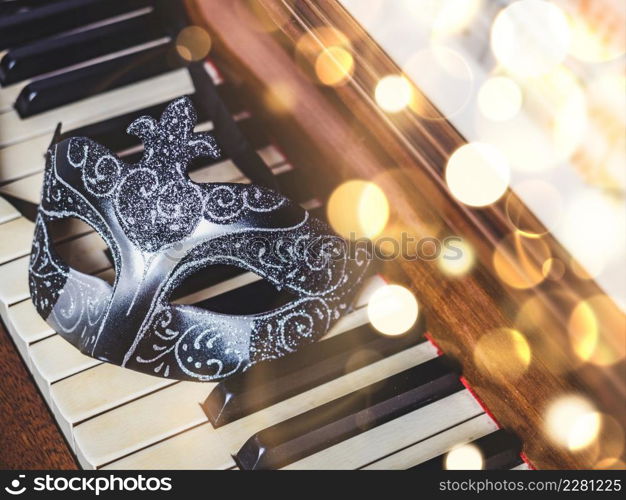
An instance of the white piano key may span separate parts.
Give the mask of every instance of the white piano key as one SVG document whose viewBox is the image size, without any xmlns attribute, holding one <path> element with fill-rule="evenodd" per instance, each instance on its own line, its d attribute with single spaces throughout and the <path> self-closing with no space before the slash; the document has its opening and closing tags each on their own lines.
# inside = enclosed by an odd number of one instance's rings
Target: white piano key
<svg viewBox="0 0 626 500">
<path fill-rule="evenodd" d="M 50 399 L 52 411 L 68 442 L 73 443 L 73 429 L 76 424 L 94 416 L 120 406 L 133 400 L 160 389 L 175 384 L 175 380 L 161 378 L 133 371 L 108 363 L 103 363 L 61 380 L 50 387 Z"/>
<path fill-rule="evenodd" d="M 51 406 L 56 417 L 69 442 L 73 440 L 72 431 L 73 427 L 80 422 L 129 401 L 139 398 L 147 393 L 172 384 L 174 381 L 149 376 L 128 370 L 115 371 L 110 365 L 100 365 L 89 370 L 81 371 L 52 385 L 50 391 Z M 329 338 L 366 323 L 367 317 L 363 309 L 349 314 L 337 323 L 325 338 Z M 225 292 L 246 284 L 246 279 L 239 279 L 245 274 L 202 291 L 206 298 Z M 113 374 L 120 379 L 120 384 L 112 382 Z M 380 277 L 374 277 L 369 282 L 380 283 Z M 369 283 L 368 289 L 373 288 L 373 284 Z M 86 397 L 76 396 L 85 394 L 90 395 Z M 57 374 L 48 372 L 48 376 Z M 47 378 L 43 374 L 42 379 Z"/>
<path fill-rule="evenodd" d="M 454 394 L 346 440 L 319 452 L 286 466 L 285 469 L 356 469 L 373 462 L 421 439 L 425 439 L 482 413 L 482 408 L 469 391 L 465 389 Z"/>
<path fill-rule="evenodd" d="M 63 73 L 88 66 L 118 57 L 163 43 L 165 39 L 157 40 L 125 49 L 114 53 L 110 53 L 69 66 L 65 67 L 43 74 L 37 75 L 34 80 Z M 0 113 L 4 113 L 11 110 L 21 90 L 33 80 L 29 80 L 21 81 L 6 87 L 0 88 Z M 116 22 L 146 14 L 154 9 L 149 7 L 126 14 L 87 25 L 65 33 L 81 31 Z M 0 60 L 4 54 L 0 53 Z"/>
<path fill-rule="evenodd" d="M 26 362 L 30 365 L 30 360 L 27 349 L 27 346 L 37 341 L 55 334 L 52 329 L 39 315 L 30 299 L 27 299 L 23 301 L 8 307 L 5 321 L 5 325 L 8 330 Z"/>
<path fill-rule="evenodd" d="M 40 136 L 0 149 L 0 182 L 9 182 L 32 174 L 43 170 L 45 166 L 45 153 L 51 141 L 51 136 L 47 134 Z"/>
<path fill-rule="evenodd" d="M 389 469 L 404 470 L 446 453 L 453 447 L 473 441 L 497 430 L 498 426 L 488 414 L 482 414 L 442 432 L 422 441 L 416 443 L 393 454 L 379 460 L 364 467 L 368 470 L 385 470 Z"/>
<path fill-rule="evenodd" d="M 22 351 L 26 351 L 25 356 L 39 380 L 43 392 L 47 392 L 47 388 L 55 381 L 63 376 L 67 377 L 84 369 L 82 358 L 75 356 L 71 351 L 66 358 L 76 360 L 75 366 L 70 364 L 64 367 L 62 375 L 46 366 L 42 372 L 37 363 L 33 364 L 27 349 L 28 345 L 53 333 L 44 321 L 40 318 L 30 300 L 25 300 L 9 309 L 6 321 L 9 328 Z M 70 242 L 74 249 L 74 255 L 77 260 L 95 260 L 95 264 L 90 262 L 90 268 L 96 268 L 103 265 L 108 267 L 109 263 L 103 252 L 92 253 L 88 240 L 95 240 L 97 244 L 105 245 L 95 234 L 91 233 L 83 238 Z M 260 278 L 252 273 L 245 273 L 240 276 L 193 294 L 185 298 L 186 302 L 202 300 L 237 287 L 251 282 Z M 101 273 L 108 273 L 113 275 L 109 277 L 109 282 L 114 277 L 114 270 L 108 269 Z M 66 357 L 56 355 L 60 360 Z M 87 255 L 80 254 L 87 250 Z M 68 344 L 67 349 L 74 349 Z M 76 241 L 83 242 L 76 245 Z"/>
<path fill-rule="evenodd" d="M 54 335 L 31 345 L 28 348 L 31 365 L 32 374 L 49 406 L 52 406 L 50 395 L 50 387 L 51 383 L 76 373 L 78 371 L 87 369 L 101 363 L 100 361 L 85 355 L 58 335 Z"/>
<path fill-rule="evenodd" d="M 0 182 L 10 182 L 44 170 L 45 164 L 45 153 L 51 141 L 51 136 L 47 134 L 14 144 L 10 146 L 0 149 Z M 286 162 L 279 150 L 272 146 L 268 146 L 258 151 L 268 166 Z M 144 145 L 138 145 L 132 148 L 118 152 L 120 156 L 142 151 Z M 195 131 L 210 131 L 213 127 L 212 122 L 206 122 L 196 126 Z M 246 117 L 249 113 L 241 113 L 237 116 Z"/>
<path fill-rule="evenodd" d="M 266 165 L 278 166 L 287 162 L 287 161 L 283 154 L 275 145 L 270 145 L 257 150 L 257 152 Z"/>
<path fill-rule="evenodd" d="M 250 272 L 246 272 L 242 274 L 226 280 L 201 290 L 197 291 L 175 300 L 172 302 L 179 304 L 194 304 L 233 289 L 253 283 L 262 279 L 260 276 Z"/>
<path fill-rule="evenodd" d="M 180 382 L 77 425 L 74 432 L 77 457 L 84 468 L 92 469 L 113 461 L 142 448 L 203 423 L 208 420 L 199 404 L 216 384 L 213 383 Z"/>
<path fill-rule="evenodd" d="M 0 266 L 0 276 L 2 276 L 2 280 L 0 280 L 0 313 L 5 320 L 8 306 L 17 302 L 24 300 L 29 297 L 28 282 L 28 275 L 29 255 L 6 263 Z"/>
<path fill-rule="evenodd" d="M 69 429 L 80 422 L 129 401 L 140 397 L 147 393 L 171 384 L 176 381 L 151 376 L 125 369 L 112 365 L 105 364 L 85 371 L 81 371 L 81 366 L 76 366 L 76 373 L 57 383 L 53 380 L 47 380 L 51 384 L 52 406 L 58 421 Z M 261 278 L 251 273 L 246 273 L 182 298 L 185 303 L 190 303 L 192 298 L 199 298 L 206 299 L 232 290 L 245 285 L 250 282 L 250 276 L 256 281 Z M 77 394 L 83 395 L 88 393 L 89 397 L 77 397 Z M 119 384 L 111 382 L 115 379 L 119 379 Z M 58 381 L 58 376 L 49 372 L 49 375 L 54 375 Z"/>
<path fill-rule="evenodd" d="M 102 363 L 103 362 L 85 355 L 59 335 L 54 335 L 29 346 L 30 356 L 33 363 L 34 371 L 46 382 L 46 386 L 50 386 L 52 383 L 81 371 Z"/>
<path fill-rule="evenodd" d="M 214 164 L 196 169 L 189 173 L 190 177 L 194 182 L 201 183 L 226 182 L 237 182 L 248 183 L 250 182 L 236 166 L 231 160 L 225 160 Z M 278 175 L 292 169 L 291 165 L 286 165 L 276 153 L 279 151 L 272 145 L 257 150 L 257 153 L 261 156 L 272 171 L 273 175 Z"/>
<path fill-rule="evenodd" d="M 0 113 L 4 113 L 11 112 L 14 104 L 17 98 L 23 87 L 27 85 L 29 81 L 24 82 L 20 82 L 4 87 L 0 88 Z"/>
<path fill-rule="evenodd" d="M 8 307 L 6 313 L 3 318 L 6 328 L 11 335 L 30 371 L 38 369 L 33 366 L 29 346 L 40 340 L 57 334 L 53 330 L 40 316 L 30 298 L 12 305 Z M 114 270 L 109 269 L 96 274 L 99 278 L 106 279 L 108 274 L 113 273 L 114 279 Z M 45 384 L 40 384 L 41 387 L 46 387 L 51 383 L 47 380 Z M 42 383 L 44 379 L 43 375 L 38 374 Z M 112 283 L 112 277 L 107 280 Z M 78 366 L 78 370 L 83 369 Z"/>
<path fill-rule="evenodd" d="M 34 229 L 34 223 L 24 217 L 20 217 L 7 222 L 0 224 L 0 264 L 16 259 L 25 255 L 24 250 L 29 251 L 32 244 Z"/>
<path fill-rule="evenodd" d="M 19 211 L 14 207 L 6 200 L 0 196 L 0 224 L 7 222 L 16 218 L 20 217 Z"/>
<path fill-rule="evenodd" d="M 0 115 L 0 146 L 7 146 L 45 134 L 51 134 L 59 121 L 63 121 L 64 129 L 74 128 L 104 120 L 115 116 L 162 102 L 171 100 L 184 95 L 193 93 L 194 89 L 193 83 L 187 69 L 183 68 L 156 77 L 110 91 L 30 117 L 23 119 L 14 110 Z"/>
<path fill-rule="evenodd" d="M 58 253 L 62 256 L 67 254 L 71 254 L 72 265 L 78 269 L 85 273 L 92 274 L 111 267 L 111 263 L 105 253 L 107 249 L 107 245 L 97 233 L 93 231 L 87 234 L 65 242 L 56 245 L 55 247 Z"/>
<path fill-rule="evenodd" d="M 54 330 L 49 326 L 39 314 L 36 309 L 30 298 L 12 305 L 8 307 L 5 322 L 7 328 L 15 339 L 26 345 L 29 345 L 55 334 Z M 95 275 L 106 279 L 110 273 L 115 274 L 114 269 L 109 269 Z"/>
<path fill-rule="evenodd" d="M 8 195 L 36 205 L 40 203 L 44 175 L 43 170 L 6 184 L 0 187 L 0 194 Z M 201 168 L 191 172 L 191 178 L 196 182 L 250 182 L 241 172 L 231 160 L 225 160 L 218 163 Z M 291 165 L 285 164 L 280 153 L 274 146 L 270 145 L 256 151 L 263 158 L 277 163 L 266 163 L 275 175 L 278 175 L 292 169 Z"/>
<path fill-rule="evenodd" d="M 354 371 L 257 412 L 215 429 L 208 423 L 198 428 L 204 429 L 205 433 L 201 435 L 196 431 L 197 440 L 191 440 L 183 433 L 110 464 L 110 468 L 132 469 L 142 466 L 173 468 L 224 468 L 224 449 L 226 454 L 235 454 L 249 437 L 263 429 L 333 400 L 351 392 L 393 375 L 437 356 L 436 350 L 428 341 Z M 206 449 L 219 450 L 216 455 L 206 453 Z M 234 466 L 234 462 L 228 462 L 229 467 Z"/>
<path fill-rule="evenodd" d="M 33 204 L 38 205 L 41 198 L 41 192 L 43 184 L 44 174 L 43 170 L 41 171 L 30 175 L 4 185 L 0 187 L 0 194 L 13 197 Z"/>
<path fill-rule="evenodd" d="M 84 272 L 92 273 L 109 268 L 110 263 L 104 252 L 106 245 L 97 233 L 93 232 L 57 245 L 58 252 L 71 251 L 74 262 Z M 29 297 L 28 278 L 28 265 L 30 257 L 26 256 L 6 263 L 0 266 L 0 275 L 4 278 L 0 283 L 0 305 L 5 306 L 2 310 L 3 318 L 6 313 L 6 308 L 12 304 L 22 301 Z"/>
<path fill-rule="evenodd" d="M 32 223 L 25 218 L 21 218 L 22 222 L 9 221 L 14 224 L 5 228 L 5 224 L 0 224 L 0 239 L 5 234 L 15 235 L 5 243 L 9 247 L 5 252 L 0 242 L 0 264 L 21 256 L 27 255 L 30 251 L 33 231 L 31 227 Z M 0 187 L 0 194 L 7 194 L 34 204 L 38 204 L 40 200 L 41 188 L 43 181 L 43 172 L 39 172 Z M 226 160 L 217 164 L 205 167 L 204 172 L 205 179 L 193 178 L 197 182 L 250 182 L 230 160 Z M 64 234 L 59 236 L 59 240 L 72 236 L 93 231 L 90 227 L 80 223 L 67 225 Z M 270 145 L 257 151 L 266 158 L 282 161 L 282 156 L 275 147 Z M 268 164 L 275 176 L 294 168 L 289 164 L 283 163 L 275 164 Z M 3 258 L 6 252 L 7 257 Z"/>
<path fill-rule="evenodd" d="M 231 455 L 228 451 L 216 437 L 212 427 L 208 422 L 155 445 L 104 466 L 103 470 L 118 470 L 193 469 L 197 470 L 218 469 L 223 470 L 232 468 L 236 465 Z"/>
</svg>

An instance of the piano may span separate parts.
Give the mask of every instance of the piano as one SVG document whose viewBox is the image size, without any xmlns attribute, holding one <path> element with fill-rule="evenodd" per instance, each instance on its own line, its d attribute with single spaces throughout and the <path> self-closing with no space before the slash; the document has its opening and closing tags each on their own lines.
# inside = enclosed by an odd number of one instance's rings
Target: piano
<svg viewBox="0 0 626 500">
<path fill-rule="evenodd" d="M 0 5 L 0 312 L 6 333 L 0 351 L 3 368 L 0 403 L 7 416 L 5 439 L 0 463 L 9 468 L 156 469 L 511 469 L 620 468 L 625 464 L 624 312 L 574 263 L 568 251 L 513 191 L 478 211 L 454 198 L 445 182 L 445 167 L 452 154 L 468 141 L 418 86 L 410 85 L 419 106 L 389 112 L 376 99 L 377 85 L 385 76 L 402 74 L 398 64 L 356 17 L 353 1 L 261 0 L 222 2 L 215 0 L 5 0 Z M 200 112 L 198 130 L 219 130 L 204 110 L 213 90 L 270 171 L 279 190 L 321 218 L 332 219 L 329 199 L 344 182 L 357 178 L 377 183 L 389 201 L 390 213 L 383 235 L 392 238 L 404 233 L 421 242 L 460 236 L 474 256 L 471 268 L 456 274 L 436 259 L 382 259 L 377 273 L 365 282 L 353 308 L 324 338 L 292 355 L 216 383 L 179 382 L 137 373 L 87 357 L 58 336 L 38 315 L 28 296 L 27 267 L 44 166 L 43 154 L 59 121 L 66 136 L 85 135 L 103 143 L 127 161 L 141 157 L 141 144 L 123 132 L 133 118 L 145 113 L 156 117 L 171 99 L 189 94 Z M 266 310 L 281 297 L 257 275 L 223 266 L 184 282 L 175 300 L 222 312 Z M 69 219 L 54 227 L 55 249 L 76 268 L 112 281 L 116 273 L 105 243 L 87 224 Z M 402 335 L 384 335 L 371 323 L 367 305 L 374 294 L 394 282 L 413 292 L 419 306 L 418 320 Z M 583 363 L 570 342 L 572 315 L 582 300 L 605 297 L 592 313 L 608 363 Z M 189 175 L 195 182 L 257 182 L 253 172 L 241 172 L 236 158 L 225 156 L 218 161 L 193 164 Z M 550 428 L 549 410 L 562 400 L 560 422 L 577 416 L 597 425 L 597 433 L 581 445 L 559 442 Z M 502 279 L 502 269 L 524 281 L 542 275 L 534 286 L 512 286 Z M 540 246 L 518 235 L 520 222 L 542 236 Z M 497 244 L 510 233 L 513 239 L 503 251 Z M 580 404 L 591 409 L 581 417 Z"/>
</svg>

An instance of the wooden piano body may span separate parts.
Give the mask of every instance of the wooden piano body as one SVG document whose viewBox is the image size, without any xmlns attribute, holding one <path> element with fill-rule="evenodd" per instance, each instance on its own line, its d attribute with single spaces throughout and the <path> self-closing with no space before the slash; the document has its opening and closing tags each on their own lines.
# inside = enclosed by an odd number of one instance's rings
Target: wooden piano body
<svg viewBox="0 0 626 500">
<path fill-rule="evenodd" d="M 291 464 L 302 468 L 406 468 L 437 457 L 456 445 L 496 431 L 498 425 L 517 434 L 524 444 L 524 454 L 536 468 L 591 468 L 604 459 L 615 434 L 600 433 L 597 444 L 575 452 L 555 445 L 544 432 L 543 416 L 547 405 L 559 394 L 581 393 L 589 396 L 617 430 L 624 435 L 624 362 L 607 367 L 580 366 L 568 340 L 567 317 L 578 300 L 600 293 L 598 286 L 568 270 L 559 281 L 548 280 L 529 290 L 517 290 L 498 281 L 491 258 L 498 239 L 514 230 L 506 216 L 506 198 L 490 207 L 476 211 L 456 202 L 447 189 L 442 175 L 448 156 L 465 141 L 423 96 L 430 118 L 426 120 L 409 110 L 391 115 L 381 110 L 374 99 L 374 87 L 382 76 L 399 72 L 391 60 L 338 3 L 289 0 L 234 1 L 190 0 L 185 3 L 192 22 L 207 29 L 211 37 L 211 75 L 237 86 L 237 105 L 261 124 L 268 141 L 258 151 L 276 175 L 294 170 L 304 172 L 299 186 L 309 195 L 298 201 L 308 202 L 349 178 L 374 179 L 392 202 L 391 237 L 403 231 L 417 238 L 460 235 L 474 247 L 478 261 L 471 273 L 459 278 L 443 274 L 435 261 L 388 261 L 380 275 L 411 288 L 417 297 L 433 343 L 423 343 L 215 429 L 200 406 L 216 384 L 177 382 L 138 374 L 85 357 L 60 338 L 40 319 L 29 300 L 25 275 L 33 224 L 6 200 L 0 200 L 0 314 L 78 463 L 84 468 L 236 468 L 233 457 L 248 438 L 263 429 L 436 356 L 438 348 L 461 363 L 464 380 L 478 400 L 466 389 L 454 394 L 447 407 L 433 405 Z M 70 129 L 132 110 L 110 106 L 129 86 L 55 110 L 25 120 L 0 114 L 1 129 L 0 193 L 17 204 L 37 200 L 43 164 L 40 158 L 60 113 Z M 293 48 L 299 39 L 320 26 L 334 27 L 348 36 L 354 50 L 355 72 L 348 84 L 333 89 L 318 85 L 307 76 L 307 62 L 295 59 Z M 524 325 L 533 358 L 525 372 L 513 378 L 503 362 L 489 364 L 489 371 L 474 354 L 483 333 L 502 328 L 519 328 L 518 311 L 531 298 L 540 315 L 538 323 Z M 183 68 L 134 84 L 131 96 L 142 95 L 141 108 L 195 91 Z M 68 241 L 68 248 L 86 269 L 106 275 L 112 273 L 100 239 L 83 229 L 83 234 Z M 339 335 L 368 321 L 364 310 L 368 295 L 381 281 L 374 278 L 362 294 L 357 311 L 330 335 Z M 525 248 L 508 256 L 511 268 L 522 274 L 534 270 L 542 257 Z M 245 180 L 229 161 L 203 170 L 198 179 Z M 205 298 L 254 282 L 254 277 L 239 277 L 202 291 Z M 547 234 L 551 256 L 569 263 L 565 250 Z M 615 307 L 605 311 L 606 323 L 619 326 L 624 318 Z M 531 224 L 540 225 L 530 212 L 522 213 Z M 95 118 L 84 111 L 102 109 L 104 114 Z M 607 342 L 623 343 L 623 331 Z M 445 414 L 448 421 L 432 428 Z M 9 94 L 2 88 L 0 101 Z"/>
</svg>

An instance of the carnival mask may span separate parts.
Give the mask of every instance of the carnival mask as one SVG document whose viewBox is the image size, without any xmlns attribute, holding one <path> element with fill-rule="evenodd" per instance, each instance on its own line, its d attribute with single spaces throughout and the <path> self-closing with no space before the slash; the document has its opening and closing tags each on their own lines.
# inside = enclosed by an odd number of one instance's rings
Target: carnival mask
<svg viewBox="0 0 626 500">
<path fill-rule="evenodd" d="M 262 186 L 231 183 L 194 183 L 187 174 L 188 163 L 196 157 L 219 157 L 219 149 L 212 135 L 193 131 L 197 118 L 189 98 L 179 98 L 168 106 L 158 121 L 150 117 L 137 118 L 126 131 L 139 137 L 145 146 L 143 156 L 137 164 L 128 164 L 97 142 L 81 137 L 66 139 L 51 146 L 47 154 L 42 199 L 38 211 L 29 271 L 31 297 L 40 315 L 64 338 L 85 354 L 104 361 L 161 377 L 200 381 L 216 380 L 240 372 L 261 361 L 278 358 L 321 337 L 342 314 L 346 313 L 370 262 L 363 251 L 351 256 L 341 249 L 342 242 L 325 224 L 282 195 Z M 293 293 L 295 300 L 260 314 L 230 315 L 172 302 L 172 291 L 192 273 L 209 272 L 214 264 L 234 265 Z M 114 260 L 116 275 L 113 285 L 68 266 L 55 251 L 48 232 L 51 221 L 77 217 L 94 228 L 108 245 Z"/>
</svg>

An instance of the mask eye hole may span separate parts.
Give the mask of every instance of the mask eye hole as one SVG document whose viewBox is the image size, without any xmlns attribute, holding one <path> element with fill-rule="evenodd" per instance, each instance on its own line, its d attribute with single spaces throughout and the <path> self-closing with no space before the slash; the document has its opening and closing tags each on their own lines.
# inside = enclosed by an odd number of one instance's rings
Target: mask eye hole
<svg viewBox="0 0 626 500">
<path fill-rule="evenodd" d="M 51 246 L 62 261 L 75 271 L 90 275 L 96 275 L 110 284 L 114 283 L 116 274 L 113 259 L 108 245 L 90 225 L 75 217 L 66 218 L 46 222 L 48 234 L 51 239 Z"/>
<path fill-rule="evenodd" d="M 279 290 L 270 282 L 255 274 L 236 267 L 223 265 L 214 265 L 195 272 L 183 281 L 172 293 L 172 303 L 192 305 L 213 312 L 231 315 L 247 315 L 264 313 L 282 306 L 298 298 L 294 293 L 285 289 Z"/>
</svg>

